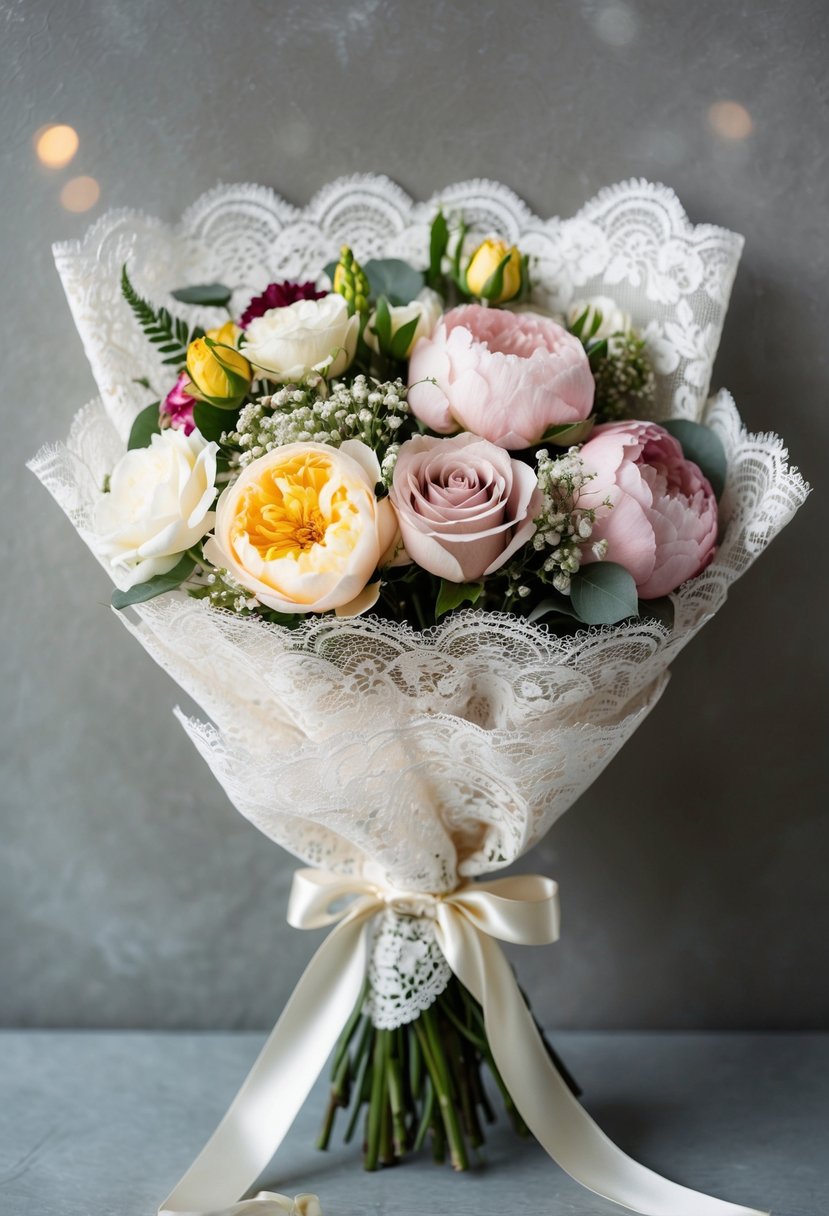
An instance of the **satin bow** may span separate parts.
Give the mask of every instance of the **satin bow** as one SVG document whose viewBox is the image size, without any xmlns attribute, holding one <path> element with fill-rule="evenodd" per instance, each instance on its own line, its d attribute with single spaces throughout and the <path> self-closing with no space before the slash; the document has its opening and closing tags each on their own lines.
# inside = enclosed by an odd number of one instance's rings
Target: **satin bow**
<svg viewBox="0 0 829 1216">
<path fill-rule="evenodd" d="M 529 945 L 555 942 L 559 931 L 557 883 L 533 874 L 467 884 L 448 894 L 410 892 L 322 870 L 304 869 L 295 872 L 287 919 L 296 928 L 313 929 L 335 925 L 310 962 L 243 1085 L 210 1140 L 158 1212 L 160 1216 L 319 1216 L 314 1196 L 287 1197 L 266 1191 L 239 1203 L 278 1148 L 324 1066 L 362 991 L 368 960 L 367 926 L 388 905 L 406 914 L 434 916 L 437 941 L 452 971 L 482 1006 L 488 1040 L 497 1067 L 524 1121 L 551 1158 L 584 1187 L 643 1216 L 767 1216 L 762 1212 L 709 1197 L 669 1181 L 632 1160 L 608 1139 L 573 1095 L 551 1061 L 497 940 Z"/>
</svg>

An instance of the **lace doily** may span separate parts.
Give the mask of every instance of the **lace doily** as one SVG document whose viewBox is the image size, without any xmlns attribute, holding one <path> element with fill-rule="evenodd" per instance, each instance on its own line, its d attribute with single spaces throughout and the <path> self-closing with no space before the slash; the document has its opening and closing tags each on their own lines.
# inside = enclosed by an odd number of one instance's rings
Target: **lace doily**
<svg viewBox="0 0 829 1216">
<path fill-rule="evenodd" d="M 724 535 L 708 570 L 676 592 L 673 630 L 647 619 L 561 638 L 519 617 L 465 610 L 425 633 L 377 618 L 310 618 L 294 631 L 226 614 L 177 592 L 139 606 L 120 617 L 143 646 L 212 719 L 210 724 L 179 715 L 181 723 L 240 812 L 305 863 L 352 873 L 379 867 L 393 886 L 412 891 L 450 891 L 460 880 L 505 868 L 533 846 L 604 768 L 658 700 L 672 659 L 725 600 L 729 588 L 792 516 L 808 492 L 777 436 L 747 434 L 728 393 L 703 399 L 741 241 L 715 228 L 691 229 L 671 191 L 636 182 L 604 192 L 572 221 L 536 221 L 509 190 L 486 183 L 470 183 L 442 192 L 444 207 L 461 206 L 485 228 L 497 228 L 540 256 L 545 297 L 562 306 L 578 291 L 608 294 L 674 341 L 686 308 L 708 343 L 704 360 L 685 355 L 662 379 L 660 411 L 702 418 L 718 432 L 727 450 L 729 475 L 720 508 Z M 123 450 L 125 429 L 141 404 L 128 380 L 146 370 L 147 347 L 117 305 L 117 270 L 128 256 L 140 288 L 152 295 L 182 282 L 233 276 L 241 301 L 272 277 L 304 273 L 322 264 L 347 233 L 358 253 L 417 255 L 435 204 L 413 204 L 385 178 L 335 183 L 301 213 L 259 188 L 219 188 L 191 209 L 177 234 L 130 213 L 103 218 L 81 245 L 59 249 L 59 264 L 104 397 L 81 410 L 66 443 L 42 450 L 31 466 L 84 536 L 104 477 Z M 438 994 L 445 979 L 427 921 L 390 919 L 378 925 L 372 967 L 372 1017 L 390 1028 L 411 1020 Z"/>
</svg>

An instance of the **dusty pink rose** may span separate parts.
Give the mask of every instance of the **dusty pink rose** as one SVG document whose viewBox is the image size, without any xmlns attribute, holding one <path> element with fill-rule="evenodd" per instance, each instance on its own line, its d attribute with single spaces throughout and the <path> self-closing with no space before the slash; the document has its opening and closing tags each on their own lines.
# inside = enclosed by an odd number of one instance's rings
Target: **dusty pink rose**
<svg viewBox="0 0 829 1216">
<path fill-rule="evenodd" d="M 473 434 L 466 433 L 449 438 L 416 436 L 401 445 L 389 497 L 397 513 L 402 539 L 409 558 L 426 570 L 454 583 L 471 582 L 495 571 L 532 536 L 542 500 L 534 471 L 525 463 L 512 459 L 503 449 Z"/>
<path fill-rule="evenodd" d="M 446 313 L 429 338 L 421 338 L 414 347 L 409 366 L 409 402 L 414 412 L 431 430 L 444 434 L 466 429 L 511 451 L 539 443 L 548 427 L 585 420 L 591 412 L 594 396 L 594 381 L 582 343 L 552 319 L 530 312 L 517 312 L 465 304 Z"/>
<path fill-rule="evenodd" d="M 193 416 L 193 407 L 195 400 L 183 387 L 189 382 L 189 376 L 185 371 L 179 377 L 162 404 L 160 414 L 169 416 L 169 425 L 174 429 L 183 431 L 185 435 L 190 435 L 195 428 Z"/>
<path fill-rule="evenodd" d="M 587 470 L 596 475 L 579 497 L 579 506 L 597 507 L 597 519 L 591 541 L 607 540 L 607 560 L 621 564 L 634 576 L 640 598 L 651 599 L 666 595 L 686 580 L 700 573 L 712 559 L 717 541 L 718 517 L 716 498 L 709 483 L 696 464 L 684 458 L 680 443 L 662 427 L 652 423 L 632 421 L 598 426 L 580 452 Z M 584 546 L 583 561 L 594 560 L 588 546 Z M 607 498 L 613 504 L 610 510 L 599 505 Z"/>
</svg>

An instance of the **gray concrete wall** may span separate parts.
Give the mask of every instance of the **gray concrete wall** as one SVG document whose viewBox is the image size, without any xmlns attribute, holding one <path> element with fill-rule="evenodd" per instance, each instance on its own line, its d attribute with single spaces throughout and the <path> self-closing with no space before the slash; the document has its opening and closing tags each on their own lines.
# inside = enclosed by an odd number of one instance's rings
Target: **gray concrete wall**
<svg viewBox="0 0 829 1216">
<path fill-rule="evenodd" d="M 752 429 L 779 429 L 818 492 L 679 663 L 665 700 L 610 768 L 526 863 L 560 878 L 565 934 L 555 949 L 524 952 L 520 971 L 545 1022 L 570 1026 L 818 1026 L 829 1012 L 826 783 L 826 453 L 829 449 L 827 9 L 822 0 L 550 3 L 405 3 L 401 0 L 201 3 L 164 0 L 1 0 L 0 182 L 2 350 L 2 819 L 0 830 L 0 1023 L 24 1025 L 258 1027 L 271 1023 L 312 949 L 312 936 L 288 931 L 283 918 L 292 861 L 237 816 L 170 715 L 181 694 L 110 616 L 108 582 L 22 462 L 42 443 L 61 436 L 94 387 L 51 263 L 50 242 L 78 235 L 105 207 L 136 206 L 169 221 L 215 181 L 260 180 L 299 204 L 335 175 L 380 170 L 423 198 L 448 182 L 478 175 L 504 180 L 542 214 L 568 214 L 604 184 L 638 174 L 674 185 L 692 218 L 743 231 L 748 241 L 713 382 L 731 388 Z M 68 170 L 46 171 L 34 157 L 32 137 L 41 124 L 62 121 L 78 128 L 81 148 Z M 712 129 L 708 108 L 720 99 L 741 102 L 754 124 L 748 139 L 725 140 Z M 99 181 L 101 202 L 84 216 L 62 210 L 58 191 L 76 173 Z"/>
</svg>

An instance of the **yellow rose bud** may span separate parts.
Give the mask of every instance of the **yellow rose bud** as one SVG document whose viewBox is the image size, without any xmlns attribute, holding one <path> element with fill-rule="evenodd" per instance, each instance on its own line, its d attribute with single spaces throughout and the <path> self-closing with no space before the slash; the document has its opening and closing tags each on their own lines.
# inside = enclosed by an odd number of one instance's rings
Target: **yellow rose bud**
<svg viewBox="0 0 829 1216">
<path fill-rule="evenodd" d="M 504 303 L 515 298 L 521 290 L 523 273 L 522 258 L 517 247 L 508 245 L 500 239 L 487 239 L 479 245 L 471 257 L 466 270 L 466 280 L 468 291 L 473 295 L 495 304 Z M 488 282 L 497 271 L 502 262 L 509 257 L 502 270 L 502 277 L 499 291 L 497 283 L 487 288 Z"/>
<path fill-rule="evenodd" d="M 252 376 L 251 367 L 247 360 L 235 347 L 238 329 L 230 320 L 222 326 L 207 332 L 204 338 L 196 339 L 188 345 L 186 364 L 191 383 L 187 390 L 192 396 L 222 408 L 232 408 L 241 403 L 249 389 Z"/>
</svg>

